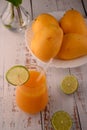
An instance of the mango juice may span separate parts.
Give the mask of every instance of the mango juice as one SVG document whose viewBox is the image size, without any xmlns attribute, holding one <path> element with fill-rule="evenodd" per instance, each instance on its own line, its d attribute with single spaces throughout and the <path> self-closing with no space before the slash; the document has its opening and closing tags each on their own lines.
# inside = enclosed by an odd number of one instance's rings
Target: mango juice
<svg viewBox="0 0 87 130">
<path fill-rule="evenodd" d="M 29 69 L 30 76 L 28 81 L 24 84 L 18 87 L 17 86 L 16 93 L 16 100 L 17 104 L 19 107 L 19 108 L 25 112 L 32 114 L 34 114 L 43 110 L 46 106 L 48 102 L 48 94 L 47 87 L 46 78 L 45 74 L 39 71 L 31 69 L 30 71 Z"/>
</svg>

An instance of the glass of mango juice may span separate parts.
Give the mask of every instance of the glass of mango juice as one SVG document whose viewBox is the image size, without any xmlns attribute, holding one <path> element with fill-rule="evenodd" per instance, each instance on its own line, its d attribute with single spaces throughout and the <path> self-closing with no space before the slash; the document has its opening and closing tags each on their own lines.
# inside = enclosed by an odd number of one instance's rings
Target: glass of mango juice
<svg viewBox="0 0 87 130">
<path fill-rule="evenodd" d="M 28 68 L 26 68 L 23 66 L 17 66 L 13 67 L 8 71 L 6 75 L 8 76 L 6 77 L 9 82 L 10 83 L 16 86 L 17 84 L 16 91 L 16 102 L 19 108 L 23 111 L 30 114 L 34 114 L 39 112 L 43 110 L 44 110 L 48 102 L 48 92 L 46 79 L 46 75 L 44 71 L 40 66 L 36 65 L 29 65 Z M 25 83 L 22 82 L 26 81 L 25 82 Z"/>
</svg>

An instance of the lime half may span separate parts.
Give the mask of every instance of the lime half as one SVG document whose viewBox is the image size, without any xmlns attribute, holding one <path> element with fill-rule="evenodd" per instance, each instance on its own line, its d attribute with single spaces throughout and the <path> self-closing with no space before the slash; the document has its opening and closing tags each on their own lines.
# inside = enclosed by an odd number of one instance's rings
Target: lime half
<svg viewBox="0 0 87 130">
<path fill-rule="evenodd" d="M 71 94 L 75 92 L 77 90 L 78 86 L 78 81 L 76 77 L 72 75 L 67 75 L 69 76 L 66 76 L 63 80 L 61 84 L 61 88 L 64 93 L 67 94 Z"/>
<path fill-rule="evenodd" d="M 52 117 L 51 122 L 54 129 L 55 130 L 70 130 L 72 126 L 72 120 L 70 116 L 67 112 L 61 111 L 57 111 L 59 112 L 55 112 Z"/>
<path fill-rule="evenodd" d="M 6 74 L 6 78 L 9 83 L 15 86 L 21 85 L 25 83 L 25 81 L 26 83 L 29 78 L 29 73 L 28 69 L 24 66 L 20 65 L 16 65 L 18 66 L 14 66 L 9 69 Z"/>
</svg>

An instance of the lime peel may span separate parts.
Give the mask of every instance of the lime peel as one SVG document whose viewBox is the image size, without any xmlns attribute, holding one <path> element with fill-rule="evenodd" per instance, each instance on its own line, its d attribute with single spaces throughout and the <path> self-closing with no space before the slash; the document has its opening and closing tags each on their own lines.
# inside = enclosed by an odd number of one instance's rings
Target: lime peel
<svg viewBox="0 0 87 130">
<path fill-rule="evenodd" d="M 52 125 L 54 129 L 55 130 L 70 130 L 72 126 L 72 121 L 71 117 L 67 112 L 63 111 L 58 111 L 54 113 L 51 120 Z"/>
<path fill-rule="evenodd" d="M 62 81 L 61 86 L 61 90 L 66 94 L 71 94 L 75 92 L 77 90 L 78 86 L 78 82 L 77 78 L 73 75 L 69 75 L 65 76 L 65 77 Z"/>
<path fill-rule="evenodd" d="M 7 71 L 6 75 L 6 79 L 8 82 L 9 83 L 15 86 L 21 85 L 27 82 L 29 78 L 29 71 L 25 66 L 19 65 L 17 65 L 12 67 Z"/>
</svg>

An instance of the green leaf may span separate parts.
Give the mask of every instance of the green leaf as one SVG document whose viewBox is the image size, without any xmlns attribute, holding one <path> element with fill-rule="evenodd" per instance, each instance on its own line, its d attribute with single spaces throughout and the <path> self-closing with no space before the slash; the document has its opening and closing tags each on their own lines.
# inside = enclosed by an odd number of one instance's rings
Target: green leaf
<svg viewBox="0 0 87 130">
<path fill-rule="evenodd" d="M 15 6 L 17 7 L 18 6 L 22 3 L 22 0 L 5 0 L 9 2 L 10 2 Z"/>
</svg>

